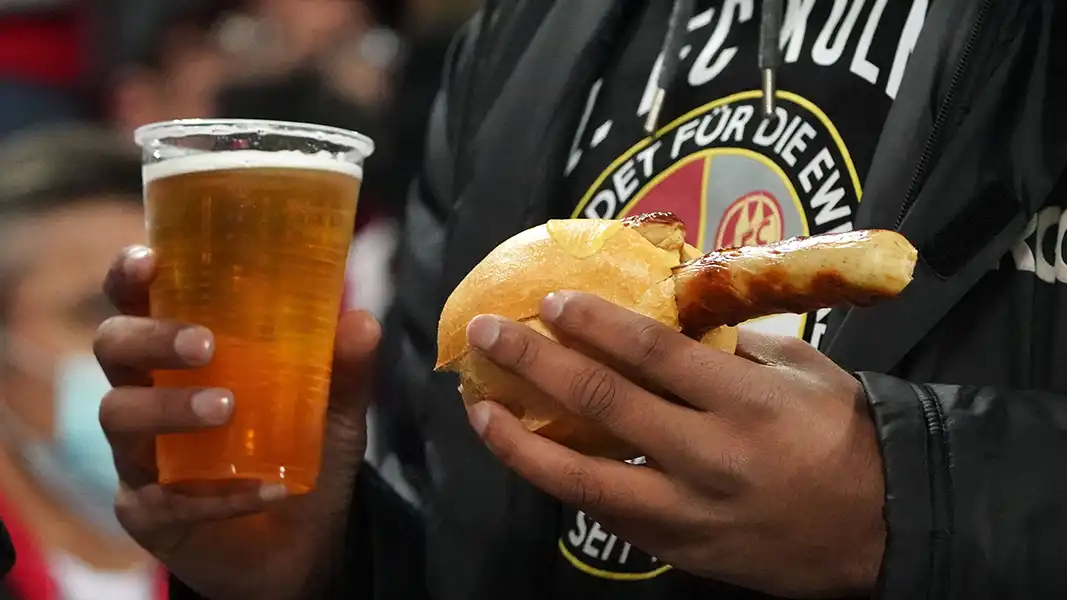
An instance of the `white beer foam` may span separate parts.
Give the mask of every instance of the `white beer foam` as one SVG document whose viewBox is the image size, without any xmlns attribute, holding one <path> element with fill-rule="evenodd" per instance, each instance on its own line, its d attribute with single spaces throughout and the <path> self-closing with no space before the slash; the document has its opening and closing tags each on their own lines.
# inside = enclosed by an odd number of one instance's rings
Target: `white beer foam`
<svg viewBox="0 0 1067 600">
<path fill-rule="evenodd" d="M 360 179 L 364 176 L 362 166 L 343 160 L 334 154 L 324 152 L 309 154 L 296 151 L 283 151 L 273 152 L 254 150 L 240 150 L 198 154 L 164 159 L 160 162 L 143 166 L 143 181 L 147 184 L 159 179 L 199 172 L 253 168 L 279 168 L 302 169 L 334 172 Z"/>
</svg>

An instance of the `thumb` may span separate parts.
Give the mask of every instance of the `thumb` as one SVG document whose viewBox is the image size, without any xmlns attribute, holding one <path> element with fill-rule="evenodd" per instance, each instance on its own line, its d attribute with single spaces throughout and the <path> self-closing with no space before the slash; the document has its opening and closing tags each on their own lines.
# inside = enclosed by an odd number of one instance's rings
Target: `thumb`
<svg viewBox="0 0 1067 600">
<path fill-rule="evenodd" d="M 329 418 L 331 427 L 339 426 L 346 429 L 362 430 L 373 377 L 374 361 L 381 335 L 381 328 L 372 315 L 363 311 L 353 311 L 342 315 L 337 328 L 329 405 Z"/>
<path fill-rule="evenodd" d="M 305 527 L 312 527 L 315 519 L 345 514 L 353 491 L 355 478 L 366 449 L 366 414 L 373 377 L 374 360 L 381 335 L 381 328 L 371 314 L 361 311 L 354 311 L 343 314 L 337 326 L 329 403 L 322 452 L 322 461 L 315 491 L 287 508 L 298 519 L 313 519 L 312 524 L 305 523 Z M 333 527 L 331 521 L 324 526 Z"/>
</svg>

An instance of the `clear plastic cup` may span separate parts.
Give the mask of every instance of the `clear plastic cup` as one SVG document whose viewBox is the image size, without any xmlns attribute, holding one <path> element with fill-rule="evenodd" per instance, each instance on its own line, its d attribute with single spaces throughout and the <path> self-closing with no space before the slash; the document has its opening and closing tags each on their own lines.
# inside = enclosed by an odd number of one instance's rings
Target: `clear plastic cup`
<svg viewBox="0 0 1067 600">
<path fill-rule="evenodd" d="M 143 151 L 144 199 L 149 240 L 159 259 L 158 275 L 151 288 L 151 316 L 207 326 L 215 335 L 215 358 L 203 369 L 154 372 L 155 386 L 229 389 L 235 396 L 235 411 L 228 424 L 217 429 L 160 436 L 157 440 L 157 462 L 161 484 L 189 484 L 225 480 L 253 480 L 284 485 L 295 495 L 312 490 L 319 471 L 336 325 L 340 312 L 346 260 L 352 236 L 365 159 L 373 153 L 373 141 L 355 132 L 306 124 L 249 120 L 191 120 L 151 124 L 136 130 L 135 139 Z"/>
</svg>

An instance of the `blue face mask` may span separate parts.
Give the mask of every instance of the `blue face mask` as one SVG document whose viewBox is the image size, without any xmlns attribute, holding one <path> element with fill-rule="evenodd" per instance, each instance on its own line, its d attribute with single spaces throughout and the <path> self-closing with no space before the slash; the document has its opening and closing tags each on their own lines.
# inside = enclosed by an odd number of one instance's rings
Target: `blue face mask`
<svg viewBox="0 0 1067 600">
<path fill-rule="evenodd" d="M 54 385 L 55 403 L 55 418 L 54 447 L 58 457 L 71 477 L 88 493 L 100 498 L 105 498 L 108 506 L 112 504 L 119 482 L 110 445 L 99 423 L 99 411 L 103 396 L 112 388 L 93 355 L 77 355 L 68 358 L 60 365 Z"/>
<path fill-rule="evenodd" d="M 93 355 L 73 355 L 60 362 L 54 376 L 54 432 L 52 440 L 24 439 L 19 445 L 22 459 L 35 478 L 72 511 L 91 524 L 108 533 L 122 532 L 113 512 L 113 502 L 119 483 L 110 446 L 100 426 L 98 415 L 103 396 L 112 388 Z"/>
</svg>

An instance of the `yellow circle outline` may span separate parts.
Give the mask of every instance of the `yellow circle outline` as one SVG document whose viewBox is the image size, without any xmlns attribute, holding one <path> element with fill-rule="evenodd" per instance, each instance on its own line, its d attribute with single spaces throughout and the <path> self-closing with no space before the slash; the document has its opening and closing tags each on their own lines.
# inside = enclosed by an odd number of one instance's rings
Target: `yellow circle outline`
<svg viewBox="0 0 1067 600">
<path fill-rule="evenodd" d="M 580 218 L 582 211 L 607 178 L 623 164 L 652 143 L 683 124 L 716 108 L 731 103 L 759 98 L 763 93 L 759 90 L 750 90 L 737 93 L 712 101 L 694 109 L 662 127 L 654 136 L 644 138 L 608 165 L 590 186 L 572 213 L 570 218 Z M 803 97 L 791 92 L 780 91 L 775 94 L 778 99 L 789 101 L 805 109 L 819 120 L 829 133 L 844 160 L 856 194 L 857 202 L 862 202 L 862 189 L 854 163 L 841 135 L 829 117 L 815 104 Z M 679 160 L 641 187 L 643 192 L 650 189 L 664 178 L 696 157 L 713 150 L 719 152 L 733 150 L 751 153 L 754 158 L 763 161 L 777 171 L 788 184 L 795 203 L 799 203 L 805 235 L 808 235 L 807 212 L 799 201 L 791 180 L 777 164 L 767 156 L 746 149 L 726 147 L 716 147 L 702 150 Z M 701 220 L 698 240 L 702 247 L 705 235 L 706 202 L 701 201 Z M 624 217 L 640 199 L 644 197 L 644 192 L 630 199 L 616 218 Z M 809 315 L 805 314 L 801 316 L 799 336 L 803 335 Z M 706 197 L 707 173 L 706 169 L 701 194 Z"/>
<path fill-rule="evenodd" d="M 705 104 L 694 109 L 661 128 L 654 136 L 644 138 L 612 162 L 590 186 L 572 213 L 570 218 L 580 218 L 581 212 L 604 182 L 619 166 L 650 145 L 653 140 L 661 138 L 679 126 L 720 106 L 741 101 L 759 98 L 762 93 L 759 89 L 734 94 Z M 819 120 L 827 130 L 845 161 L 847 169 L 856 193 L 857 201 L 862 201 L 862 189 L 854 163 L 841 135 L 827 115 L 809 100 L 791 92 L 777 92 L 776 97 L 793 103 L 805 109 Z M 730 147 L 717 147 L 712 149 L 722 150 Z M 806 216 L 806 210 L 800 213 Z"/>
<path fill-rule="evenodd" d="M 639 581 L 652 579 L 673 568 L 671 565 L 664 565 L 652 571 L 643 573 L 617 573 L 593 567 L 583 562 L 574 555 L 566 546 L 562 538 L 559 538 L 558 543 L 561 554 L 577 569 L 585 573 L 599 578 L 620 581 Z"/>
</svg>

